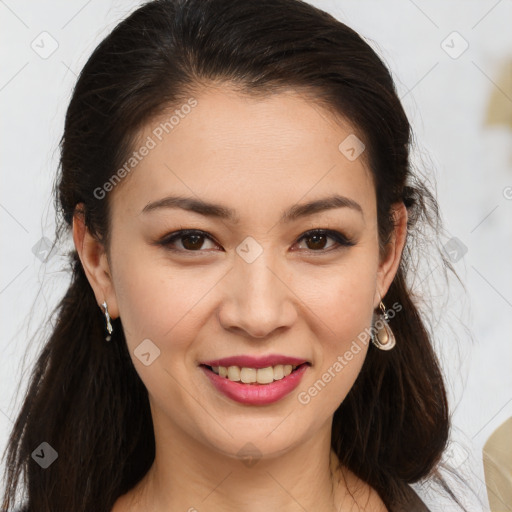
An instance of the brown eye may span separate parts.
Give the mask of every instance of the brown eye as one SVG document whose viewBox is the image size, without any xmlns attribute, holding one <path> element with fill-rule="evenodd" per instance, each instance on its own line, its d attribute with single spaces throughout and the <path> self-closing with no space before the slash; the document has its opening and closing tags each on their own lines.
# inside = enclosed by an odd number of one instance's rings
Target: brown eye
<svg viewBox="0 0 512 512">
<path fill-rule="evenodd" d="M 340 232 L 328 230 L 314 230 L 304 234 L 299 240 L 306 240 L 307 250 L 314 252 L 329 251 L 338 244 L 338 248 L 356 245 L 355 243 L 347 238 Z M 327 245 L 329 239 L 334 240 L 335 244 Z"/>
<path fill-rule="evenodd" d="M 204 242 L 204 238 L 206 238 L 202 235 L 186 235 L 188 236 L 181 237 L 183 247 L 188 250 L 195 250 L 200 249 Z"/>
<path fill-rule="evenodd" d="M 178 252 L 198 252 L 205 249 L 203 246 L 206 241 L 210 241 L 215 245 L 211 237 L 202 231 L 194 230 L 181 230 L 168 235 L 158 242 L 161 245 L 170 250 Z M 181 241 L 181 247 L 177 246 L 178 241 Z"/>
<path fill-rule="evenodd" d="M 323 234 L 313 234 L 304 239 L 312 242 L 308 246 L 308 248 L 314 250 L 319 250 L 324 249 L 326 244 L 329 237 L 327 235 Z"/>
</svg>

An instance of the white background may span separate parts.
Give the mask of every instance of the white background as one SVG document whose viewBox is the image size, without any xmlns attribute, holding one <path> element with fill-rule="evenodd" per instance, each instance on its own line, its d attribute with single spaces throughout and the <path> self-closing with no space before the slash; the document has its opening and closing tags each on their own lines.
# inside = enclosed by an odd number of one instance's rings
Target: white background
<svg viewBox="0 0 512 512">
<path fill-rule="evenodd" d="M 448 455 L 470 481 L 474 489 L 486 503 L 481 452 L 485 440 L 512 412 L 512 199 L 512 139 L 512 4 L 511 0 L 485 1 L 335 0 L 310 2 L 328 11 L 363 35 L 391 69 L 400 95 L 415 131 L 418 147 L 415 159 L 435 181 L 446 229 L 445 240 L 456 236 L 468 250 L 454 265 L 466 285 L 466 292 L 454 288 L 446 304 L 431 314 L 443 316 L 436 330 L 436 347 L 447 375 L 456 443 Z M 0 308 L 2 315 L 0 386 L 0 442 L 3 450 L 19 406 L 15 393 L 24 390 L 30 369 L 41 339 L 28 345 L 33 334 L 42 334 L 41 325 L 61 297 L 67 283 L 64 256 L 57 254 L 44 264 L 32 250 L 42 237 L 54 240 L 52 186 L 58 162 L 58 141 L 62 134 L 65 111 L 77 75 L 95 46 L 139 2 L 94 0 L 37 2 L 8 0 L 0 1 L 1 68 L 0 72 L 1 129 L 0 248 Z M 497 103 L 506 123 L 490 123 L 487 118 L 491 100 Z M 52 44 L 59 47 L 45 59 L 37 53 L 52 50 Z M 458 58 L 452 58 L 465 44 L 470 46 Z M 440 289 L 440 299 L 448 298 L 448 291 Z M 441 46 L 452 45 L 451 56 Z M 428 273 L 421 281 L 429 282 Z"/>
</svg>

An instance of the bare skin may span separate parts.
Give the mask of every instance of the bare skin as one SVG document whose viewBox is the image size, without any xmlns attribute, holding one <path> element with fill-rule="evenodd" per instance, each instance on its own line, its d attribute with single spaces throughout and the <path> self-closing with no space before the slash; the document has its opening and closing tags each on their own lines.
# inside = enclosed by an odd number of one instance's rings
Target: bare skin
<svg viewBox="0 0 512 512">
<path fill-rule="evenodd" d="M 336 123 L 317 105 L 290 91 L 260 99 L 240 95 L 226 85 L 205 90 L 196 97 L 198 105 L 142 159 L 134 171 L 110 192 L 112 227 L 110 252 L 86 230 L 79 214 L 74 216 L 73 239 L 99 306 L 106 299 L 111 317 L 120 317 L 133 363 L 148 390 L 155 433 L 156 455 L 153 465 L 138 485 L 116 501 L 112 512 L 219 511 L 386 511 L 378 493 L 348 470 L 338 471 L 330 446 L 332 417 L 357 378 L 369 346 L 363 344 L 335 377 L 305 405 L 299 399 L 348 349 L 360 333 L 371 326 L 373 313 L 385 295 L 397 271 L 406 236 L 407 213 L 402 204 L 395 208 L 396 229 L 384 257 L 379 257 L 375 187 L 362 157 L 350 161 L 337 147 L 354 131 L 348 123 Z M 297 389 L 277 402 L 258 406 L 241 404 L 216 391 L 198 365 L 203 360 L 239 355 L 281 354 L 303 358 L 311 363 Z M 176 208 L 160 208 L 142 212 L 148 204 L 173 194 L 219 203 L 236 211 L 238 223 Z M 343 207 L 325 210 L 287 222 L 281 222 L 281 213 L 290 207 L 336 194 L 358 202 L 360 209 Z M 183 238 L 174 241 L 171 249 L 156 242 L 181 229 L 196 229 L 207 234 L 201 243 Z M 133 352 L 145 338 L 159 348 L 161 354 L 146 367 Z M 249 264 L 235 249 L 250 235 L 263 251 Z M 339 245 L 330 235 L 316 240 L 303 234 L 316 228 L 338 231 L 355 244 L 350 246 Z M 258 449 L 258 459 L 250 466 L 240 457 L 240 450 L 249 443 Z M 161 120 L 155 120 L 140 133 L 140 142 L 146 140 Z"/>
</svg>

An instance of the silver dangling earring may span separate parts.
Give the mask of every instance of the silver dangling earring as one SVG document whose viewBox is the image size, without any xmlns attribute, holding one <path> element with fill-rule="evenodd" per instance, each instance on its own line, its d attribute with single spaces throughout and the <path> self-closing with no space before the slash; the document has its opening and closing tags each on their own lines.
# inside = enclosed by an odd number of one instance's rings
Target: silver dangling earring
<svg viewBox="0 0 512 512">
<path fill-rule="evenodd" d="M 392 349 L 396 344 L 396 339 L 387 321 L 389 318 L 384 305 L 381 300 L 379 306 L 382 312 L 379 316 L 378 320 L 374 323 L 375 327 L 371 331 L 371 340 L 374 345 L 381 350 L 387 351 Z M 376 328 L 376 333 L 374 336 L 373 331 Z M 380 326 L 376 325 L 380 323 Z"/>
<path fill-rule="evenodd" d="M 108 343 L 111 339 L 111 335 L 113 331 L 113 326 L 112 328 L 110 316 L 108 312 L 108 308 L 105 300 L 102 305 L 105 311 L 104 313 L 106 321 L 106 326 L 108 333 L 108 334 L 105 339 Z"/>
</svg>

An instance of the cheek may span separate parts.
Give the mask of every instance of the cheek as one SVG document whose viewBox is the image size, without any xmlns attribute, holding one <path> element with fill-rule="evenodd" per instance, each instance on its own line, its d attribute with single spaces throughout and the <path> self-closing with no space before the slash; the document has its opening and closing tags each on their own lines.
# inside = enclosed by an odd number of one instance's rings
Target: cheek
<svg viewBox="0 0 512 512">
<path fill-rule="evenodd" d="M 165 253 L 157 254 L 154 249 L 150 248 L 135 252 L 118 255 L 114 284 L 121 318 L 128 347 L 131 353 L 144 339 L 149 339 L 160 348 L 163 358 L 161 362 L 169 356 L 169 363 L 172 367 L 179 359 L 175 357 L 179 352 L 185 352 L 206 321 L 209 294 L 221 280 L 222 273 L 191 265 L 181 267 L 171 264 Z"/>
<path fill-rule="evenodd" d="M 369 346 L 370 339 L 367 334 L 371 319 L 371 309 L 369 313 L 362 312 L 364 308 L 358 307 L 352 303 L 346 303 L 345 308 L 340 309 L 337 317 L 333 316 L 325 320 L 331 322 L 332 329 L 324 325 L 323 331 L 318 334 L 319 343 L 315 346 L 314 353 L 315 364 L 309 378 L 299 390 L 297 397 L 300 403 L 306 405 L 304 413 L 309 417 L 326 418 L 334 413 L 345 399 L 353 386 L 363 366 Z"/>
<path fill-rule="evenodd" d="M 314 398 L 317 404 L 321 402 L 326 411 L 333 413 L 344 399 L 356 380 L 365 359 L 370 339 L 368 335 L 372 320 L 377 266 L 374 255 L 361 252 L 329 272 L 318 268 L 313 275 L 300 281 L 302 289 L 298 294 L 304 298 L 304 316 L 311 321 L 309 326 L 318 342 L 314 346 L 314 357 L 317 364 L 310 380 L 302 390 L 304 394 L 298 397 L 305 403 Z"/>
<path fill-rule="evenodd" d="M 353 257 L 348 258 L 342 265 L 334 266 L 328 270 L 319 268 L 308 272 L 307 278 L 302 277 L 296 281 L 300 288 L 296 293 L 302 298 L 305 305 L 318 318 L 317 327 L 323 330 L 323 334 L 318 337 L 338 346 L 351 340 L 363 330 L 370 325 L 373 312 L 373 303 L 376 279 L 376 266 L 371 255 L 359 254 L 354 253 Z"/>
</svg>

